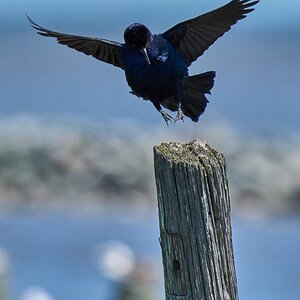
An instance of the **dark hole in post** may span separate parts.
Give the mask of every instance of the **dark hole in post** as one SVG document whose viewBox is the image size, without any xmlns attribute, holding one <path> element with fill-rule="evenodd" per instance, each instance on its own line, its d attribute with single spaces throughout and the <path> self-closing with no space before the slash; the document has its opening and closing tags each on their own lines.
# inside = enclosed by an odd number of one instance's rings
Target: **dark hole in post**
<svg viewBox="0 0 300 300">
<path fill-rule="evenodd" d="M 211 216 L 212 214 L 211 210 L 210 212 L 209 210 L 208 215 Z"/>
<path fill-rule="evenodd" d="M 174 261 L 173 259 L 173 270 L 175 271 L 179 271 L 180 269 L 180 265 L 179 261 L 175 259 Z"/>
</svg>

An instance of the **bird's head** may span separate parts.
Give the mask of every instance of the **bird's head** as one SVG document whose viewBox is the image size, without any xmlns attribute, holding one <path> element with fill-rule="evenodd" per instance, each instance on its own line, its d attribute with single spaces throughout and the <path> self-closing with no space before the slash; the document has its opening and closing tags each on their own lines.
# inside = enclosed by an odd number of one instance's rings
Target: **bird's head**
<svg viewBox="0 0 300 300">
<path fill-rule="evenodd" d="M 134 48 L 143 53 L 144 56 L 149 65 L 151 64 L 147 51 L 147 48 L 151 42 L 153 38 L 152 34 L 148 28 L 144 25 L 139 23 L 133 23 L 126 28 L 124 32 L 124 39 L 126 44 Z"/>
</svg>

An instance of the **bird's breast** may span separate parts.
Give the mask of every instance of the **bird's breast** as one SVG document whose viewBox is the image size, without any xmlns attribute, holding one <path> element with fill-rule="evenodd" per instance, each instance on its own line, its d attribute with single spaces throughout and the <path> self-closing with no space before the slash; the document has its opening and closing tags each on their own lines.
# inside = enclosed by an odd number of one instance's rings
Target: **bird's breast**
<svg viewBox="0 0 300 300">
<path fill-rule="evenodd" d="M 149 65 L 142 53 L 135 49 L 125 47 L 123 55 L 124 59 L 126 79 L 134 94 L 145 99 L 152 100 L 158 100 L 172 96 L 176 91 L 178 83 L 182 78 L 188 74 L 187 67 L 183 59 L 176 53 L 172 52 L 166 43 L 159 44 L 154 38 L 154 42 L 146 49 L 151 62 Z"/>
</svg>

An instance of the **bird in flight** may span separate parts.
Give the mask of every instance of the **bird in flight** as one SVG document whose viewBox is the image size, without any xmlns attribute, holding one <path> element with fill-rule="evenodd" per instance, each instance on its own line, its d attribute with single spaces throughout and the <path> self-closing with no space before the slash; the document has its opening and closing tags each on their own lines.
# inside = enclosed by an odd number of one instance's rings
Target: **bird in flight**
<svg viewBox="0 0 300 300">
<path fill-rule="evenodd" d="M 183 120 L 184 116 L 189 117 L 192 121 L 197 122 L 200 116 L 204 111 L 208 102 L 205 95 L 209 94 L 214 84 L 215 72 L 211 71 L 200 74 L 189 76 L 188 67 L 199 57 L 220 37 L 226 32 L 239 20 L 245 18 L 248 13 L 254 10 L 253 6 L 260 1 L 242 0 L 233 0 L 222 7 L 180 23 L 160 34 L 153 34 L 145 25 L 138 23 L 131 24 L 124 31 L 124 43 L 117 42 L 105 39 L 73 35 L 52 31 L 40 26 L 27 16 L 32 27 L 36 29 L 39 35 L 56 38 L 59 43 L 91 56 L 97 59 L 111 64 L 124 70 L 127 82 L 131 89 L 132 94 L 152 102 L 155 108 L 159 111 L 166 122 Z M 168 114 L 162 107 L 177 113 L 175 118 Z"/>
</svg>

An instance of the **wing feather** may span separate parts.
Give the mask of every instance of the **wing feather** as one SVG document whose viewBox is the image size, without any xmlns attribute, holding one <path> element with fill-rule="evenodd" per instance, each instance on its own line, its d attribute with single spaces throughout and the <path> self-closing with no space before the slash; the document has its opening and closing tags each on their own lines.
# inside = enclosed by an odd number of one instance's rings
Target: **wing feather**
<svg viewBox="0 0 300 300">
<path fill-rule="evenodd" d="M 32 19 L 27 16 L 27 17 L 33 28 L 37 30 L 37 33 L 43 36 L 56 38 L 58 43 L 67 46 L 83 53 L 87 55 L 91 55 L 97 59 L 113 65 L 120 68 L 124 69 L 122 58 L 122 44 L 120 43 L 104 39 L 95 38 L 73 35 L 61 33 L 49 30 L 35 23 Z"/>
<path fill-rule="evenodd" d="M 179 23 L 163 33 L 162 36 L 170 42 L 184 57 L 188 65 L 189 65 L 205 52 L 219 37 L 223 36 L 225 32 L 229 31 L 234 24 L 239 20 L 245 18 L 247 14 L 254 10 L 253 6 L 257 4 L 259 0 L 254 1 L 248 0 L 234 0 L 219 8 L 207 13 L 183 22 Z"/>
</svg>

